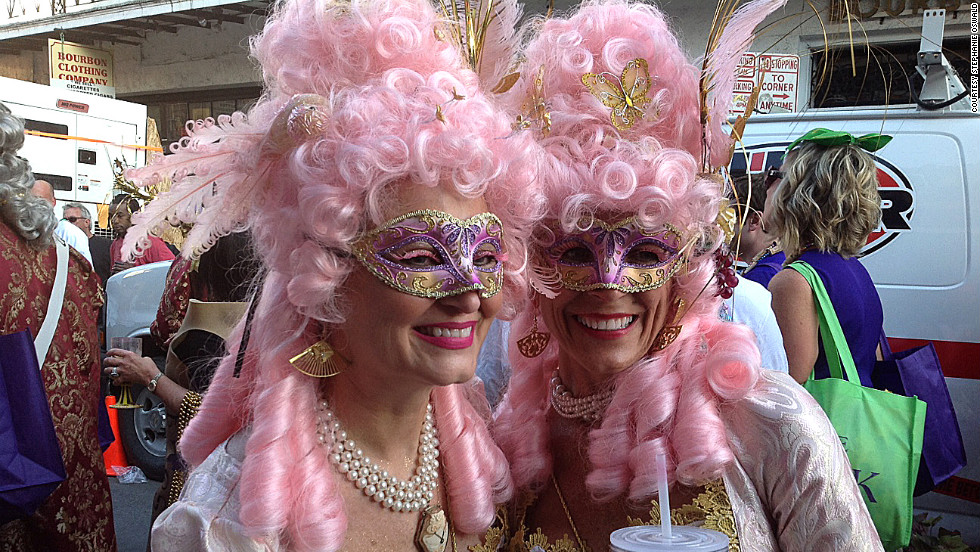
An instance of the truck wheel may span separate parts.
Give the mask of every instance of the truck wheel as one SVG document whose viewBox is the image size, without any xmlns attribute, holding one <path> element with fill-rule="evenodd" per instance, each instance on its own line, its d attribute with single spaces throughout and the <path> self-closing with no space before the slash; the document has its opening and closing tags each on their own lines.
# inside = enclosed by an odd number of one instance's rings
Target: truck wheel
<svg viewBox="0 0 980 552">
<path fill-rule="evenodd" d="M 166 415 L 165 406 L 159 398 L 142 386 L 133 385 L 131 390 L 134 402 L 141 408 L 118 410 L 121 439 L 129 464 L 139 467 L 150 480 L 162 481 L 164 477 L 166 449 Z"/>
</svg>

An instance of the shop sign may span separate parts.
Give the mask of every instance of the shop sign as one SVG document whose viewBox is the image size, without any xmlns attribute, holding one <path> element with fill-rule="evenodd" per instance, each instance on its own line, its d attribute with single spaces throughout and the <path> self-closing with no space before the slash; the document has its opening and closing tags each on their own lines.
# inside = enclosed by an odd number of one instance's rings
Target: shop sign
<svg viewBox="0 0 980 552">
<path fill-rule="evenodd" d="M 800 57 L 792 54 L 770 54 L 744 53 L 736 69 L 736 78 L 730 116 L 744 115 L 749 96 L 757 85 L 760 91 L 756 107 L 757 112 L 769 113 L 773 111 L 786 112 L 793 112 L 797 111 Z"/>
<path fill-rule="evenodd" d="M 111 52 L 93 48 L 71 42 L 49 39 L 50 86 L 107 97 L 115 98 L 115 91 L 113 75 L 113 60 Z"/>
</svg>

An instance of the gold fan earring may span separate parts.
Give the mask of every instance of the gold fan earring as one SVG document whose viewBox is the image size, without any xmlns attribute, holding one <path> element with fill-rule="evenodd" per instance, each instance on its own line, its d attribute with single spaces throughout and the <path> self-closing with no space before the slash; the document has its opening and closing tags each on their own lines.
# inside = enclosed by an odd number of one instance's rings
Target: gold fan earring
<svg viewBox="0 0 980 552">
<path fill-rule="evenodd" d="M 313 377 L 326 378 L 340 374 L 350 363 L 336 352 L 326 340 L 320 340 L 289 360 L 290 364 L 300 372 Z"/>
<path fill-rule="evenodd" d="M 672 324 L 662 328 L 658 334 L 652 346 L 652 351 L 662 351 L 676 340 L 682 329 L 682 325 L 678 324 L 685 314 L 682 310 L 686 303 L 683 298 L 677 298 L 675 302 L 675 310 Z"/>
<path fill-rule="evenodd" d="M 532 327 L 526 335 L 517 341 L 518 350 L 524 356 L 528 358 L 533 358 L 539 356 L 546 348 L 550 340 L 549 334 L 538 331 L 537 320 L 537 315 L 535 315 L 533 321 Z"/>
</svg>

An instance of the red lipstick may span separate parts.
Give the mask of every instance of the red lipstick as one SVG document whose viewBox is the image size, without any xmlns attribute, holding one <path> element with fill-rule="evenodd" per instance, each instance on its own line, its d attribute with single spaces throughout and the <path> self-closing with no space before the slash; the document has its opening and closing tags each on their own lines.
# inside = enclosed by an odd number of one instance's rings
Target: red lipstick
<svg viewBox="0 0 980 552">
<path fill-rule="evenodd" d="M 416 335 L 421 339 L 429 343 L 441 348 L 453 350 L 464 349 L 472 346 L 474 338 L 474 328 L 477 321 L 470 321 L 471 322 L 457 323 L 451 322 L 422 326 L 413 329 Z"/>
</svg>

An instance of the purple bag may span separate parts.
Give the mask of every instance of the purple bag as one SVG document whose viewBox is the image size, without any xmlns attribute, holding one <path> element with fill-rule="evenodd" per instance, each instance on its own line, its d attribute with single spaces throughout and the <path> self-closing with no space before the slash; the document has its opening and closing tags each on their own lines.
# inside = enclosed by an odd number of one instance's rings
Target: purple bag
<svg viewBox="0 0 980 552">
<path fill-rule="evenodd" d="M 0 524 L 32 515 L 66 477 L 65 469 L 36 355 L 33 339 L 28 329 L 16 333 L 0 336 Z"/>
<path fill-rule="evenodd" d="M 927 403 L 922 457 L 913 496 L 919 496 L 930 491 L 966 466 L 966 455 L 959 426 L 937 354 L 932 343 L 910 349 L 893 354 L 883 331 L 880 340 L 883 360 L 876 363 L 872 378 L 874 387 L 906 396 L 915 396 Z"/>
</svg>

